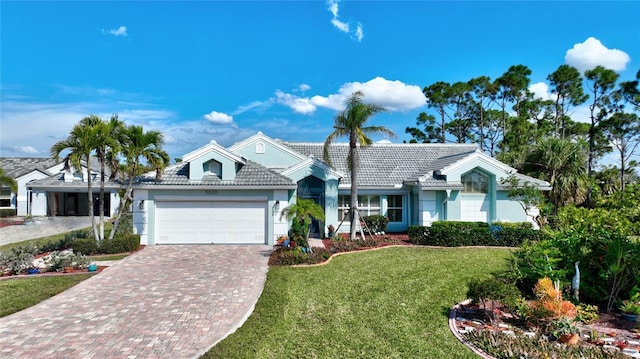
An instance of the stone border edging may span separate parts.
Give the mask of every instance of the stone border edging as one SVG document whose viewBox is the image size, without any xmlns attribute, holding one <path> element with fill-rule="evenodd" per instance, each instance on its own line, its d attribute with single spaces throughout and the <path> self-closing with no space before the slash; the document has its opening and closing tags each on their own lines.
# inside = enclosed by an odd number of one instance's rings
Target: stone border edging
<svg viewBox="0 0 640 359">
<path fill-rule="evenodd" d="M 457 316 L 457 309 L 459 309 L 461 305 L 468 304 L 472 300 L 468 299 L 455 305 L 451 310 L 449 316 L 449 328 L 452 333 L 462 344 L 466 346 L 476 354 L 484 359 L 497 359 L 494 357 L 489 355 L 464 338 L 458 331 L 455 324 L 455 319 Z"/>
</svg>

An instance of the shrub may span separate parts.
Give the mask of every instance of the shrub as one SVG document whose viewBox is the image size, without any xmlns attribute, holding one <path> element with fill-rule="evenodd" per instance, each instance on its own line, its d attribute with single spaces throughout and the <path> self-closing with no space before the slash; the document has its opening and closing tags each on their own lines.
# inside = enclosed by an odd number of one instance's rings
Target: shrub
<svg viewBox="0 0 640 359">
<path fill-rule="evenodd" d="M 375 234 L 379 233 L 386 232 L 389 219 L 382 215 L 372 215 L 368 216 L 362 216 L 361 219 L 365 224 L 367 229 Z"/>
<path fill-rule="evenodd" d="M 597 306 L 581 303 L 576 306 L 577 314 L 575 320 L 587 324 L 591 324 L 599 319 L 599 312 Z"/>
<path fill-rule="evenodd" d="M 24 272 L 33 266 L 34 256 L 38 251 L 37 247 L 31 244 L 12 248 L 10 251 L 0 252 L 0 274 L 19 274 Z"/>
<path fill-rule="evenodd" d="M 121 214 L 120 221 L 116 232 L 116 236 L 123 235 L 133 234 L 133 213 L 131 212 L 125 212 Z"/>
<path fill-rule="evenodd" d="M 90 261 L 86 256 L 80 253 L 74 253 L 70 251 L 55 251 L 50 254 L 47 263 L 48 269 L 52 271 L 62 272 L 66 268 L 71 267 L 77 269 L 86 268 Z"/>
<path fill-rule="evenodd" d="M 430 227 L 418 226 L 409 226 L 408 231 L 409 237 L 412 243 L 422 245 L 445 246 L 449 247 L 466 246 L 520 246 L 525 239 L 534 240 L 545 237 L 545 235 L 539 231 L 532 229 L 530 224 L 510 224 L 503 227 L 502 224 L 490 226 L 486 223 L 482 222 L 467 222 L 445 221 L 439 221 L 433 223 Z"/>
<path fill-rule="evenodd" d="M 95 239 L 91 238 L 77 238 L 73 240 L 72 246 L 74 253 L 81 253 L 85 255 L 90 255 L 94 254 L 98 252 L 98 245 Z"/>
<path fill-rule="evenodd" d="M 304 252 L 301 247 L 295 248 L 280 247 L 273 251 L 269 259 L 269 265 L 274 266 L 284 266 L 302 264 L 314 264 L 322 262 L 328 259 L 332 255 L 327 249 L 320 247 L 316 247 L 312 248 L 312 252 Z"/>
<path fill-rule="evenodd" d="M 467 296 L 476 304 L 482 305 L 484 310 L 494 310 L 493 305 L 496 300 L 508 308 L 514 308 L 521 297 L 519 290 L 514 284 L 508 283 L 496 278 L 489 278 L 484 280 L 475 280 L 468 283 L 468 287 Z M 492 303 L 492 307 L 487 309 L 487 303 Z"/>
<path fill-rule="evenodd" d="M 99 252 L 106 254 L 112 254 L 128 252 L 135 251 L 139 249 L 140 243 L 140 239 L 139 235 L 133 234 L 127 235 L 122 235 L 114 237 L 112 240 L 108 239 L 104 239 L 99 246 Z"/>
<path fill-rule="evenodd" d="M 0 209 L 0 218 L 17 216 L 16 215 L 16 209 L 4 208 L 5 209 Z"/>
</svg>

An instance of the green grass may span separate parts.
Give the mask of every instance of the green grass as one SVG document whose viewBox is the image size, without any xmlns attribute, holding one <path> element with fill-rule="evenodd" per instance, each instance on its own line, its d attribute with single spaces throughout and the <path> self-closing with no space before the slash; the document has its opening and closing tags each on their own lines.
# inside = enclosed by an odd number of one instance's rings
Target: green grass
<svg viewBox="0 0 640 359">
<path fill-rule="evenodd" d="M 451 306 L 464 299 L 468 280 L 487 277 L 494 271 L 505 268 L 510 251 L 506 249 L 473 248 L 469 249 L 390 248 L 376 251 L 362 252 L 338 256 L 329 265 L 303 268 L 277 267 L 270 269 L 263 293 L 253 313 L 241 328 L 209 351 L 203 358 L 446 358 L 477 358 L 451 334 L 448 327 L 448 314 Z"/>
<path fill-rule="evenodd" d="M 82 275 L 59 276 L 43 276 L 6 280 L 0 281 L 0 317 L 3 317 L 34 305 L 59 293 L 69 288 L 90 277 L 90 274 L 80 274 Z"/>
<path fill-rule="evenodd" d="M 120 260 L 125 258 L 131 254 L 127 253 L 125 254 L 104 255 L 96 255 L 87 257 L 91 260 L 96 261 L 109 261 Z"/>
</svg>

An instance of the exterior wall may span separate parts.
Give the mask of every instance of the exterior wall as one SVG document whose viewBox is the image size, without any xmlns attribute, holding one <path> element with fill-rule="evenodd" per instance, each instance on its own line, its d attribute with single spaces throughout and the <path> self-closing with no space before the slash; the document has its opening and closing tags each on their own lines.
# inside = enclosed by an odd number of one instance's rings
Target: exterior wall
<svg viewBox="0 0 640 359">
<path fill-rule="evenodd" d="M 519 203 L 508 198 L 508 191 L 497 191 L 496 212 L 496 222 L 531 222 L 535 228 L 539 227 L 531 217 L 526 215 L 525 211 Z M 532 210 L 530 214 L 533 216 L 539 214 L 538 208 Z"/>
<path fill-rule="evenodd" d="M 239 155 L 252 160 L 268 168 L 287 168 L 300 162 L 302 160 L 289 152 L 278 146 L 275 146 L 265 141 L 258 139 L 255 140 L 241 146 L 243 147 L 233 148 L 233 152 Z M 260 145 L 258 144 L 264 144 L 263 150 L 262 154 L 258 152 Z"/>
<path fill-rule="evenodd" d="M 440 218 L 438 211 L 438 204 L 436 200 L 436 191 L 420 191 L 419 195 L 418 218 L 418 224 L 424 226 L 430 226 L 432 222 L 439 220 Z"/>
<path fill-rule="evenodd" d="M 141 244 L 146 245 L 155 245 L 155 202 L 158 197 L 167 196 L 172 196 L 180 199 L 186 201 L 192 200 L 197 201 L 202 201 L 227 200 L 232 197 L 236 200 L 242 201 L 243 197 L 248 198 L 263 197 L 267 199 L 266 238 L 268 245 L 274 245 L 276 219 L 278 219 L 278 230 L 282 230 L 281 222 L 279 220 L 279 215 L 275 212 L 276 206 L 276 199 L 280 201 L 279 208 L 280 212 L 288 204 L 287 191 L 263 190 L 212 190 L 200 189 L 166 190 L 156 189 L 138 190 L 134 191 L 133 207 L 134 211 L 134 231 L 141 236 Z M 283 203 L 285 199 L 287 203 Z"/>
<path fill-rule="evenodd" d="M 290 204 L 292 199 L 293 191 L 283 190 L 275 190 L 273 196 L 274 201 L 278 201 L 277 206 L 274 202 L 273 213 L 273 234 L 274 244 L 277 238 L 284 235 L 287 235 L 289 227 L 286 217 L 282 217 L 282 210 Z"/>
<path fill-rule="evenodd" d="M 16 206 L 15 207 L 17 211 L 17 215 L 22 216 L 29 214 L 28 201 L 29 203 L 29 194 L 26 187 L 27 183 L 33 180 L 43 179 L 49 177 L 43 173 L 39 171 L 34 171 L 16 179 L 18 187 L 18 192 L 15 196 L 12 201 L 12 206 Z M 44 201 L 45 207 L 44 215 L 46 215 L 46 200 Z"/>
<path fill-rule="evenodd" d="M 214 151 L 208 153 L 193 160 L 189 164 L 189 178 L 191 179 L 198 180 L 204 177 L 205 172 L 203 168 L 203 164 L 211 160 L 215 160 L 221 164 L 222 169 L 221 180 L 234 180 L 236 173 L 236 162 L 224 156 L 219 154 Z"/>
<path fill-rule="evenodd" d="M 22 212 L 18 212 L 18 215 L 24 215 L 29 214 L 33 216 L 47 216 L 47 196 L 46 192 L 38 191 L 33 191 L 31 195 L 32 200 L 30 206 L 25 203 L 23 207 L 27 208 L 29 206 L 30 213 L 20 214 Z"/>
</svg>

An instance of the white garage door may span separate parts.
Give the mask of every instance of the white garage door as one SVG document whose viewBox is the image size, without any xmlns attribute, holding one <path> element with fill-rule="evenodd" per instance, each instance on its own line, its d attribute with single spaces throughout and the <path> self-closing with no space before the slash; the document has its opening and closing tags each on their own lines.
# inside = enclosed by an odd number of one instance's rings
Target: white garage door
<svg viewBox="0 0 640 359">
<path fill-rule="evenodd" d="M 157 201 L 155 215 L 156 221 L 156 244 L 234 244 L 255 243 L 264 244 L 266 236 L 266 202 L 245 202 L 223 201 L 210 202 L 206 201 Z"/>
</svg>

